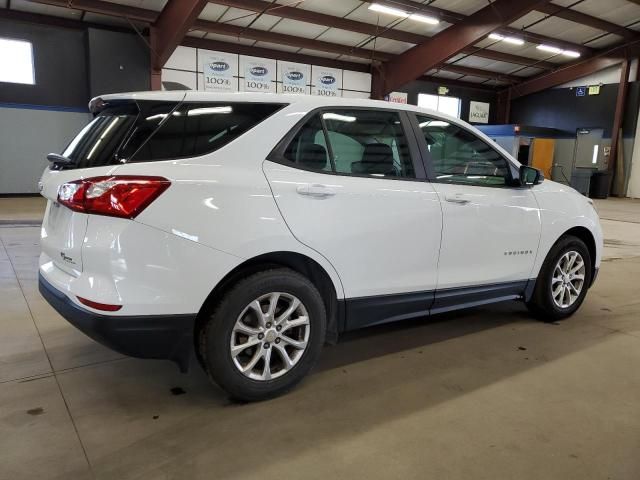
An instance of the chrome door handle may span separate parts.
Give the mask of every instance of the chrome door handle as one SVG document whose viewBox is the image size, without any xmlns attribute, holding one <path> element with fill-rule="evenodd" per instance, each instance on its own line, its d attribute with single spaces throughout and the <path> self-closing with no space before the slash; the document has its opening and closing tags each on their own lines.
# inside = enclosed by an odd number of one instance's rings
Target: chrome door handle
<svg viewBox="0 0 640 480">
<path fill-rule="evenodd" d="M 325 198 L 336 195 L 336 191 L 324 185 L 318 184 L 299 185 L 296 190 L 298 194 L 311 197 L 318 198 Z"/>
<path fill-rule="evenodd" d="M 459 204 L 464 205 L 470 203 L 470 200 L 455 196 L 454 197 L 446 196 L 445 199 L 447 202 Z"/>
</svg>

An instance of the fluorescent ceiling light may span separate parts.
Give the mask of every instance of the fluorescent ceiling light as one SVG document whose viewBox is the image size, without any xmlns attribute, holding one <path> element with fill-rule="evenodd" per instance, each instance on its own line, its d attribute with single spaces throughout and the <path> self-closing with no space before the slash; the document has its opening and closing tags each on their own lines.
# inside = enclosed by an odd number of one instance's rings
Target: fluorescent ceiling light
<svg viewBox="0 0 640 480">
<path fill-rule="evenodd" d="M 435 25 L 439 24 L 441 22 L 436 18 L 419 14 L 412 14 L 408 17 L 412 20 L 418 21 L 424 23 Z"/>
<path fill-rule="evenodd" d="M 356 121 L 356 117 L 352 116 L 348 116 L 334 113 L 324 113 L 323 115 L 323 119 L 328 120 L 333 120 L 347 122 L 354 122 Z"/>
<path fill-rule="evenodd" d="M 487 37 L 493 40 L 500 41 L 504 39 L 505 37 L 496 33 L 492 33 Z"/>
<path fill-rule="evenodd" d="M 516 45 L 522 45 L 524 44 L 524 40 L 520 38 L 508 36 L 507 36 L 502 39 L 504 42 Z"/>
<path fill-rule="evenodd" d="M 568 50 L 564 50 L 562 53 L 562 55 L 567 56 L 573 58 L 577 58 L 581 56 L 580 52 Z"/>
<path fill-rule="evenodd" d="M 551 53 L 558 54 L 563 53 L 562 49 L 548 45 L 542 44 L 541 45 L 537 45 L 536 49 Z"/>
<path fill-rule="evenodd" d="M 410 16 L 408 13 L 402 10 L 376 3 L 372 3 L 368 8 L 373 11 L 389 14 L 406 18 Z"/>
</svg>

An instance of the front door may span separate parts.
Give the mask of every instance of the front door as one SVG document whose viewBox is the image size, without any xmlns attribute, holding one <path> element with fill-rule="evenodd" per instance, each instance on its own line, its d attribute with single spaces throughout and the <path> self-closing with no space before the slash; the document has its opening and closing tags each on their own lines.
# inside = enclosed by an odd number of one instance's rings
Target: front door
<svg viewBox="0 0 640 480">
<path fill-rule="evenodd" d="M 515 166 L 484 140 L 472 132 L 448 121 L 417 115 L 418 136 L 427 160 L 428 173 L 440 198 L 443 212 L 442 246 L 440 251 L 438 283 L 434 311 L 441 311 L 466 302 L 465 297 L 472 303 L 480 303 L 502 297 L 506 298 L 521 295 L 530 277 L 538 249 L 541 228 L 539 208 L 531 188 L 517 186 L 513 180 L 517 172 Z"/>
<path fill-rule="evenodd" d="M 278 205 L 288 226 L 298 240 L 321 254 L 331 262 L 340 276 L 346 296 L 348 328 L 426 314 L 431 304 L 437 279 L 437 265 L 442 225 L 440 204 L 433 186 L 427 182 L 414 139 L 406 135 L 407 118 L 396 111 L 379 109 L 336 108 L 323 110 L 311 116 L 282 149 L 265 162 L 263 167 Z"/>
</svg>

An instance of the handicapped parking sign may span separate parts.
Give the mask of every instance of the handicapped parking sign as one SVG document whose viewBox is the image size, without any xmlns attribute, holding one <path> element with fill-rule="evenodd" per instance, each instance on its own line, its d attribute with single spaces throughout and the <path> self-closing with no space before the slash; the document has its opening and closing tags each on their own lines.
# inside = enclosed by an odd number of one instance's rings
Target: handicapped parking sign
<svg viewBox="0 0 640 480">
<path fill-rule="evenodd" d="M 576 96 L 580 97 L 585 96 L 586 96 L 587 88 L 588 87 L 577 87 L 576 90 Z"/>
</svg>

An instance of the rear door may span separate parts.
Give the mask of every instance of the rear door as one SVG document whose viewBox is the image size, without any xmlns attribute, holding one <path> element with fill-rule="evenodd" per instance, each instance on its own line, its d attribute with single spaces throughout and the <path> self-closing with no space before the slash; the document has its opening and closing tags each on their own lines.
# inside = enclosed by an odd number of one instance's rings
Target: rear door
<svg viewBox="0 0 640 480">
<path fill-rule="evenodd" d="M 415 137 L 406 135 L 409 125 L 403 112 L 378 109 L 334 108 L 313 113 L 264 163 L 264 169 L 277 203 L 289 227 L 298 240 L 317 251 L 331 262 L 340 276 L 347 298 L 347 317 L 350 328 L 392 319 L 397 319 L 426 314 L 430 306 L 437 279 L 437 266 L 442 224 L 441 211 L 436 192 L 425 179 L 424 168 L 419 161 Z"/>
</svg>

